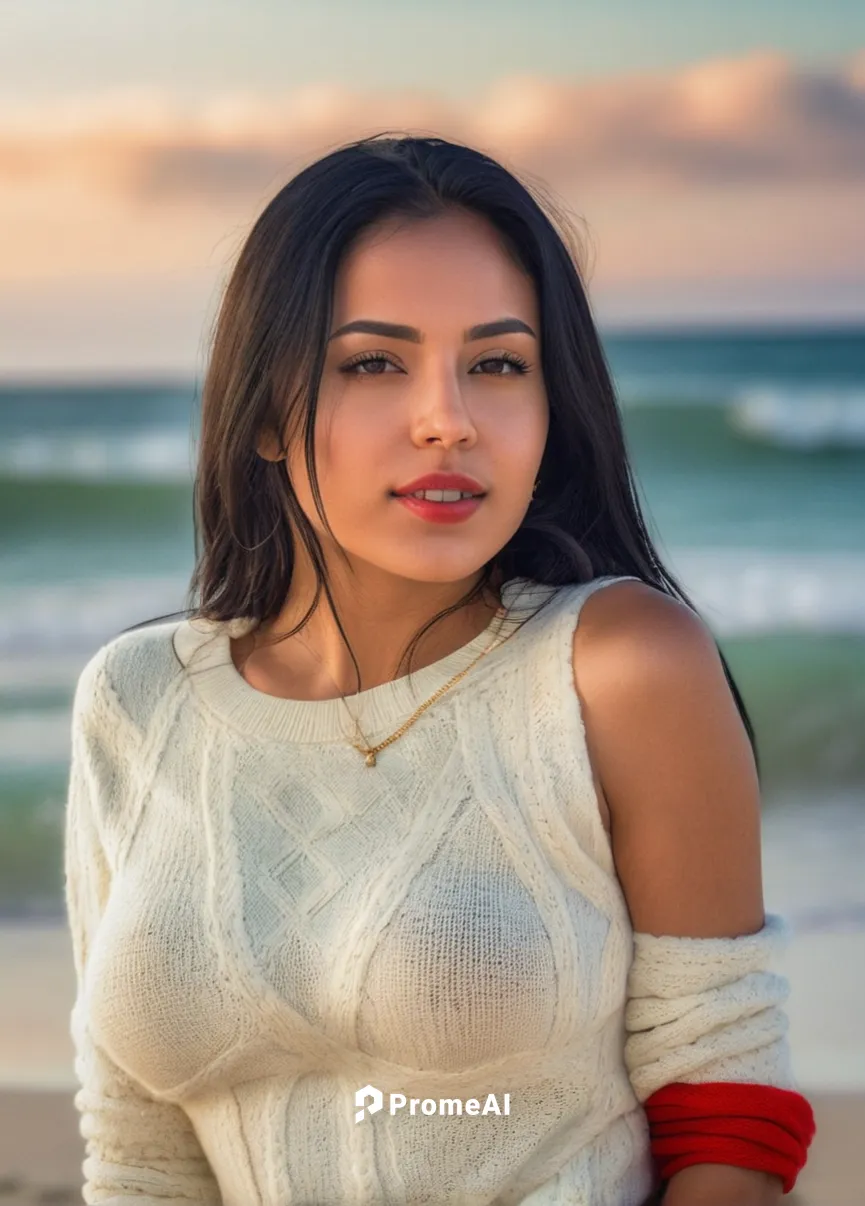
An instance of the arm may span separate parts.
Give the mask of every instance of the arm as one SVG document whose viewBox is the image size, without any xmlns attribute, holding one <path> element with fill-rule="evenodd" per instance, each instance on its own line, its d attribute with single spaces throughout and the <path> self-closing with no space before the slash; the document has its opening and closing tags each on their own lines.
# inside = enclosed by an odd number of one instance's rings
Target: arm
<svg viewBox="0 0 865 1206">
<path fill-rule="evenodd" d="M 129 719 L 122 714 L 107 681 L 101 652 L 84 668 L 76 689 L 72 725 L 72 754 L 67 801 L 64 854 L 66 903 L 78 989 L 70 1021 L 75 1051 L 75 1069 L 80 1085 L 74 1100 L 80 1115 L 80 1133 L 86 1141 L 83 1195 L 85 1203 L 109 1206 L 187 1206 L 191 1202 L 222 1206 L 218 1186 L 187 1116 L 178 1105 L 157 1101 L 115 1063 L 96 1041 L 88 1025 L 87 971 L 91 951 L 111 888 L 110 858 L 100 832 L 98 803 L 106 790 L 119 790 L 112 779 L 112 760 L 99 733 L 129 731 Z"/>
<path fill-rule="evenodd" d="M 765 971 L 765 959 L 775 940 L 766 925 L 762 898 L 759 786 L 751 748 L 710 632 L 688 607 L 644 584 L 627 581 L 598 592 L 586 601 L 574 638 L 574 673 L 583 713 L 590 759 L 607 801 L 614 858 L 635 933 L 635 961 L 629 988 L 626 1059 L 638 1098 L 644 1103 L 654 1090 L 671 1083 L 752 1082 L 790 1087 L 782 1003 L 787 991 L 786 981 Z M 767 1206 L 780 1198 L 783 1184 L 778 1176 L 725 1164 L 704 1163 L 684 1168 L 670 1178 L 663 1206 Z"/>
</svg>

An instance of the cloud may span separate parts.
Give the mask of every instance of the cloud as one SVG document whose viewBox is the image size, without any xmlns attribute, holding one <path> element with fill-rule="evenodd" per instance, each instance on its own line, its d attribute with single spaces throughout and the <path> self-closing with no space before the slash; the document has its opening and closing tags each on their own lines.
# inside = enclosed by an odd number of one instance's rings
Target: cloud
<svg viewBox="0 0 865 1206">
<path fill-rule="evenodd" d="M 485 149 L 513 165 L 557 183 L 563 177 L 586 189 L 631 186 L 664 192 L 744 186 L 857 183 L 865 180 L 865 50 L 834 70 L 806 71 L 781 54 L 769 51 L 738 58 L 705 61 L 668 73 L 650 73 L 586 81 L 565 81 L 526 76 L 503 78 L 468 109 L 423 92 L 368 94 L 329 84 L 305 88 L 276 101 L 249 96 L 218 97 L 196 108 L 179 106 L 152 94 L 130 93 L 0 115 L 0 179 L 6 188 L 62 187 L 114 195 L 128 202 L 209 205 L 243 203 L 273 191 L 306 161 L 349 139 L 384 129 L 438 133 Z"/>
<path fill-rule="evenodd" d="M 221 95 L 195 107 L 154 92 L 132 91 L 0 110 L 0 372 L 191 365 L 199 357 L 221 289 L 254 219 L 277 189 L 303 166 L 349 140 L 379 131 L 427 133 L 454 138 L 495 156 L 580 222 L 578 258 L 598 313 L 623 321 L 774 315 L 863 316 L 865 262 L 865 50 L 833 70 L 805 71 L 775 52 L 701 62 L 672 72 L 575 81 L 522 75 L 504 78 L 463 107 L 430 92 L 370 93 L 322 82 L 275 100 L 253 95 Z"/>
</svg>

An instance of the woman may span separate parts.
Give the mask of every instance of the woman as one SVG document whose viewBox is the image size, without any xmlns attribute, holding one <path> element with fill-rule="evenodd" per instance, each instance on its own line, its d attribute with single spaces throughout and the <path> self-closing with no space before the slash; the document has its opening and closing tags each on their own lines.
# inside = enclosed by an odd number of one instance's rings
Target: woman
<svg viewBox="0 0 865 1206">
<path fill-rule="evenodd" d="M 770 1203 L 793 1186 L 814 1127 L 791 1073 L 783 1008 L 788 984 L 767 969 L 784 927 L 761 903 L 758 767 L 749 717 L 713 638 L 655 553 L 637 502 L 611 380 L 567 236 L 524 184 L 484 154 L 440 139 L 375 137 L 342 147 L 302 171 L 269 204 L 252 229 L 224 295 L 204 390 L 196 507 L 199 553 L 186 617 L 130 630 L 110 641 L 86 665 L 76 690 L 66 844 L 67 894 L 79 987 L 73 1015 L 87 1202 L 193 1202 L 242 1206 L 444 1203 L 609 1206 Z"/>
</svg>

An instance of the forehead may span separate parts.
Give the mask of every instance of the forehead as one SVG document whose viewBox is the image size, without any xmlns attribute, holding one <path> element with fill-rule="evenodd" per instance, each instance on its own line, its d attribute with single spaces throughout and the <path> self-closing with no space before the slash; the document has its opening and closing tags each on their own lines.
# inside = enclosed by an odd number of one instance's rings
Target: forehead
<svg viewBox="0 0 865 1206">
<path fill-rule="evenodd" d="M 534 283 L 514 260 L 497 228 L 477 214 L 450 213 L 433 218 L 415 219 L 391 219 L 365 231 L 345 254 L 336 278 L 335 306 L 348 317 L 391 317 L 395 315 L 367 313 L 371 304 L 386 307 L 389 302 L 423 309 L 446 303 L 466 311 L 480 308 L 485 312 L 474 316 L 477 321 L 495 316 L 487 311 L 507 305 L 509 311 L 527 319 L 536 312 Z"/>
</svg>

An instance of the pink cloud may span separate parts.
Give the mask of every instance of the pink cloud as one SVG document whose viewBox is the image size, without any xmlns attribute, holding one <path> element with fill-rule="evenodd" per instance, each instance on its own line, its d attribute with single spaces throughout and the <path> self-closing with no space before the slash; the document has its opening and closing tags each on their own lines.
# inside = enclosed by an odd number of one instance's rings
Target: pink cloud
<svg viewBox="0 0 865 1206">
<path fill-rule="evenodd" d="M 220 96 L 199 107 L 185 107 L 159 94 L 136 92 L 76 99 L 0 113 L 0 371 L 116 365 L 188 365 L 199 355 L 220 288 L 255 216 L 280 185 L 304 165 L 351 138 L 382 130 L 442 134 L 488 151 L 553 199 L 576 228 L 577 257 L 599 313 L 624 321 L 821 313 L 862 316 L 865 286 L 865 49 L 831 71 L 808 72 L 775 52 L 701 62 L 670 73 L 648 73 L 586 81 L 514 76 L 502 79 L 465 109 L 429 92 L 359 93 L 329 82 L 301 89 L 275 102 L 258 96 Z"/>
<path fill-rule="evenodd" d="M 555 186 L 565 177 L 586 189 L 633 186 L 664 192 L 774 184 L 850 183 L 865 180 L 865 50 L 834 70 L 806 71 L 776 52 L 766 51 L 741 58 L 705 61 L 668 74 L 650 73 L 589 81 L 512 77 L 498 81 L 472 110 L 464 110 L 429 93 L 359 94 L 329 83 L 298 91 L 275 103 L 254 97 L 224 97 L 194 110 L 178 108 L 160 98 L 132 95 L 0 116 L 0 177 L 7 187 L 58 184 L 110 193 L 129 201 L 217 204 L 258 198 L 275 189 L 302 162 L 347 139 L 381 128 L 434 132 L 483 147 L 521 169 L 544 176 Z"/>
</svg>

